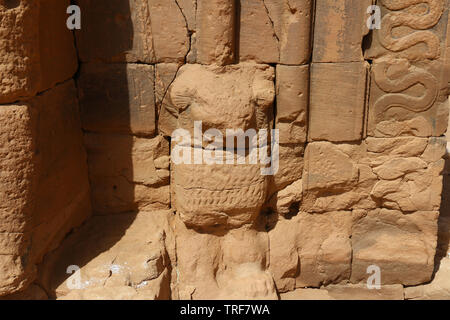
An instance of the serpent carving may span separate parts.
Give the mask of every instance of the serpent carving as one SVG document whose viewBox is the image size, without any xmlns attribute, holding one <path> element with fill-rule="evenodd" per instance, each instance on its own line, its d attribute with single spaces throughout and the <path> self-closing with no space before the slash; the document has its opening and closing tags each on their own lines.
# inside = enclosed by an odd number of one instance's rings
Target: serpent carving
<svg viewBox="0 0 450 320">
<path fill-rule="evenodd" d="M 416 30 L 423 30 L 428 29 L 437 24 L 444 10 L 444 0 L 383 0 L 383 4 L 390 10 L 400 10 L 408 8 L 414 5 L 425 3 L 428 5 L 428 12 L 423 15 L 415 15 L 404 11 L 396 12 L 392 12 L 386 15 L 382 20 L 379 36 L 380 43 L 387 49 L 394 52 L 401 52 L 419 43 L 426 43 L 428 48 L 427 53 L 417 52 L 404 52 L 400 56 L 413 60 L 419 60 L 424 58 L 431 59 L 437 59 L 440 54 L 440 42 L 438 37 L 431 31 L 416 31 L 400 38 L 396 38 L 392 36 L 393 29 L 400 26 L 406 26 Z"/>
<path fill-rule="evenodd" d="M 428 7 L 427 14 L 417 15 L 404 11 L 388 13 L 383 19 L 379 35 L 379 42 L 387 49 L 395 53 L 376 62 L 373 69 L 375 81 L 380 89 L 387 93 L 378 99 L 374 104 L 375 118 L 377 122 L 383 121 L 383 114 L 393 107 L 400 107 L 413 112 L 422 112 L 428 110 L 433 104 L 438 94 L 438 80 L 426 70 L 410 65 L 409 61 L 414 61 L 428 59 L 432 60 L 440 58 L 440 40 L 432 31 L 422 31 L 437 24 L 444 10 L 444 0 L 382 0 L 383 4 L 392 11 L 407 9 L 414 5 L 426 3 Z M 416 30 L 420 30 L 399 38 L 392 37 L 393 28 L 406 26 Z M 411 96 L 400 93 L 417 84 L 421 84 L 424 88 L 424 94 L 419 97 Z M 392 79 L 386 73 L 394 64 L 403 74 Z M 406 50 L 419 43 L 425 43 L 428 51 Z"/>
<path fill-rule="evenodd" d="M 384 92 L 388 93 L 377 100 L 374 107 L 376 112 L 375 116 L 377 122 L 382 120 L 384 113 L 393 107 L 400 107 L 416 113 L 428 110 L 433 104 L 438 94 L 437 79 L 427 71 L 410 65 L 406 59 L 406 64 L 403 68 L 401 77 L 394 79 L 390 79 L 387 75 L 388 69 L 393 65 L 401 66 L 405 59 L 387 59 L 377 63 L 374 72 L 375 82 Z M 421 97 L 410 96 L 400 93 L 417 84 L 421 84 L 424 88 L 424 93 Z"/>
</svg>

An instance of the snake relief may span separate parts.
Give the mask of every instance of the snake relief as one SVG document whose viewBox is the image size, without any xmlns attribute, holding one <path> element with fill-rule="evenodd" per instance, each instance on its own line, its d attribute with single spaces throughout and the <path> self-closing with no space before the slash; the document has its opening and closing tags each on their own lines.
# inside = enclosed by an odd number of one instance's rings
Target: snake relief
<svg viewBox="0 0 450 320">
<path fill-rule="evenodd" d="M 431 60 L 438 59 L 440 55 L 440 40 L 432 31 L 426 30 L 437 24 L 444 10 L 444 0 L 382 0 L 385 7 L 392 11 L 385 16 L 382 21 L 382 26 L 379 33 L 379 40 L 383 47 L 395 53 L 376 62 L 373 69 L 375 81 L 379 88 L 387 93 L 377 100 L 374 106 L 376 122 L 382 121 L 385 112 L 394 107 L 400 107 L 416 113 L 428 110 L 433 104 L 438 94 L 438 80 L 426 70 L 411 65 L 410 61 L 430 59 Z M 393 37 L 392 33 L 394 28 L 404 26 L 416 30 L 420 30 L 399 38 Z M 418 4 L 428 4 L 427 13 L 416 15 L 402 10 Z M 422 96 L 418 97 L 400 93 L 420 83 L 425 88 Z M 425 43 L 428 51 L 406 50 L 419 43 Z M 395 65 L 397 77 L 391 79 L 388 75 L 388 69 Z"/>
<path fill-rule="evenodd" d="M 427 3 L 429 11 L 425 14 L 417 15 L 403 11 L 389 13 L 382 19 L 381 28 L 379 34 L 379 42 L 387 49 L 394 52 L 400 52 L 420 43 L 426 43 L 428 49 L 426 53 L 410 51 L 404 52 L 399 56 L 414 60 L 419 60 L 424 58 L 429 59 L 437 59 L 440 54 L 440 42 L 438 37 L 431 31 L 422 31 L 433 27 L 439 21 L 444 9 L 444 0 L 382 0 L 383 4 L 390 10 L 400 10 L 408 8 L 414 5 Z M 393 29 L 401 26 L 406 26 L 416 30 L 420 30 L 399 38 L 396 38 L 392 36 Z"/>
<path fill-rule="evenodd" d="M 383 120 L 383 114 L 393 107 L 401 107 L 412 112 L 422 112 L 428 110 L 433 104 L 438 94 L 438 83 L 436 78 L 426 70 L 411 66 L 408 60 L 404 59 L 385 59 L 379 61 L 373 71 L 376 84 L 382 90 L 387 93 L 377 100 L 374 106 L 375 110 L 375 120 L 378 122 Z M 424 88 L 424 93 L 421 97 L 411 96 L 400 93 L 418 84 L 421 84 Z M 402 76 L 392 79 L 388 77 L 387 73 L 389 68 L 394 65 L 401 68 Z"/>
</svg>

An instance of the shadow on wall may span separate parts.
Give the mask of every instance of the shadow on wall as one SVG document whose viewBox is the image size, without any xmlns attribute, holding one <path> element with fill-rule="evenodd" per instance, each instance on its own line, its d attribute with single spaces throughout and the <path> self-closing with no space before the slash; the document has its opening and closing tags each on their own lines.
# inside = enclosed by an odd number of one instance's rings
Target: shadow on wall
<svg viewBox="0 0 450 320">
<path fill-rule="evenodd" d="M 94 216 L 81 228 L 88 229 L 92 237 L 80 243 L 74 243 L 74 235 L 69 235 L 59 248 L 46 256 L 44 262 L 40 267 L 40 283 L 51 299 L 56 297 L 56 289 L 71 275 L 66 273 L 68 266 L 73 265 L 82 267 L 95 257 L 111 248 L 124 234 L 134 219 L 137 208 L 134 191 L 132 153 L 133 148 L 132 123 L 130 108 L 133 99 L 129 94 L 129 76 L 125 53 L 133 48 L 134 31 L 130 18 L 130 10 L 129 1 L 117 0 L 79 0 L 73 2 L 80 6 L 82 14 L 81 30 L 75 32 L 80 68 L 75 78 L 77 85 L 84 138 L 87 153 L 92 205 Z M 117 225 L 105 226 L 104 233 L 98 226 L 95 216 L 120 213 L 131 212 L 120 219 L 110 219 Z M 152 80 L 151 70 L 147 79 Z M 153 115 L 150 120 L 155 120 Z"/>
</svg>

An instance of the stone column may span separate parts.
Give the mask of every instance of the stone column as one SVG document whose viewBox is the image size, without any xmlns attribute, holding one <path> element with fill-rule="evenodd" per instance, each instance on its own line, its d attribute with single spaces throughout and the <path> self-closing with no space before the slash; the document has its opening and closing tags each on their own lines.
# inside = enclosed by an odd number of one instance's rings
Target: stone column
<svg viewBox="0 0 450 320">
<path fill-rule="evenodd" d="M 78 67 L 72 32 L 66 28 L 66 9 L 70 2 L 57 0 L 43 1 L 21 1 L 0 1 L 0 172 L 0 274 L 0 296 L 25 289 L 36 277 L 36 266 L 47 252 L 54 249 L 70 230 L 81 223 L 90 213 L 90 200 L 85 151 L 83 146 L 75 87 L 72 78 Z"/>
</svg>

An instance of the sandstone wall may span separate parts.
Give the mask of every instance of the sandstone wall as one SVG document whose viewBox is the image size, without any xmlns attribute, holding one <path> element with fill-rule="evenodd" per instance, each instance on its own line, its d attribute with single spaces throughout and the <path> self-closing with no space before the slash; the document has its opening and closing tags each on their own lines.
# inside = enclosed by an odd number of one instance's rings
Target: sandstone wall
<svg viewBox="0 0 450 320">
<path fill-rule="evenodd" d="M 289 293 L 297 289 L 327 287 L 327 291 L 311 291 L 321 298 L 374 297 L 366 288 L 369 266 L 381 268 L 382 297 L 396 299 L 432 296 L 428 287 L 414 287 L 430 281 L 448 247 L 446 215 L 440 215 L 449 103 L 449 0 L 430 0 L 415 4 L 405 0 L 76 0 L 82 11 L 82 26 L 73 39 L 62 20 L 68 1 L 44 0 L 36 2 L 23 1 L 0 3 L 0 53 L 0 98 L 0 146 L 2 222 L 1 259 L 0 295 L 23 289 L 34 280 L 35 266 L 71 228 L 85 219 L 92 210 L 96 216 L 48 255 L 39 269 L 39 283 L 52 298 L 81 299 L 207 299 L 216 298 L 271 299 L 309 296 L 309 291 Z M 172 137 L 180 129 L 195 135 L 195 122 L 202 121 L 202 132 L 225 134 L 227 129 L 264 131 L 279 130 L 279 144 L 259 145 L 256 152 L 278 158 L 278 171 L 264 176 L 267 164 L 251 164 L 248 145 L 224 151 L 225 159 L 237 157 L 243 150 L 245 164 L 176 163 L 177 145 L 193 154 L 208 149 L 205 141 L 180 142 Z M 74 278 L 65 272 L 68 265 L 80 265 L 83 282 L 82 290 L 69 290 L 66 284 Z M 368 7 L 375 4 L 381 8 L 381 26 L 372 31 L 367 27 Z"/>
<path fill-rule="evenodd" d="M 90 197 L 86 157 L 82 139 L 76 88 L 72 78 L 77 69 L 77 59 L 72 32 L 60 26 L 65 24 L 68 1 L 52 0 L 36 1 L 1 1 L 0 6 L 0 166 L 0 221 L 0 296 L 23 289 L 36 278 L 37 267 L 46 253 L 56 248 L 67 233 L 86 219 L 90 212 Z"/>
</svg>

